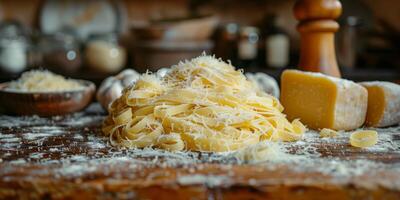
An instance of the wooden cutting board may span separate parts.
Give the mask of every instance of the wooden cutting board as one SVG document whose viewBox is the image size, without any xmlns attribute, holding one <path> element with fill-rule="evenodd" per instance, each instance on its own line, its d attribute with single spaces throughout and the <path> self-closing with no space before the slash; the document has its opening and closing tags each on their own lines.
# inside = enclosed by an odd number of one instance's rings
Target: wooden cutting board
<svg viewBox="0 0 400 200">
<path fill-rule="evenodd" d="M 354 148 L 348 145 L 348 133 L 342 133 L 337 138 L 321 139 L 316 132 L 307 132 L 303 141 L 279 144 L 290 156 L 257 163 L 242 163 L 229 154 L 218 154 L 191 152 L 178 152 L 174 153 L 151 149 L 139 150 L 118 149 L 109 145 L 107 138 L 102 137 L 99 129 L 104 116 L 99 106 L 95 103 L 84 112 L 64 117 L 45 118 L 0 116 L 0 199 L 116 199 L 288 199 L 400 199 L 400 126 L 386 129 L 379 129 L 379 141 L 376 146 L 365 149 Z"/>
</svg>

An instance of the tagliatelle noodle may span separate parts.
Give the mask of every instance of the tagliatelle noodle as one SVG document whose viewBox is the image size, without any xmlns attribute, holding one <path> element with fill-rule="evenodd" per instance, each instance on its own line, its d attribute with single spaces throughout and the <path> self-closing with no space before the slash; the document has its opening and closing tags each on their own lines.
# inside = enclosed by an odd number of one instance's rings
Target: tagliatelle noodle
<svg viewBox="0 0 400 200">
<path fill-rule="evenodd" d="M 182 62 L 175 66 L 162 78 L 149 73 L 142 75 L 135 85 L 124 89 L 122 96 L 114 101 L 109 108 L 109 115 L 103 125 L 103 133 L 110 137 L 111 143 L 115 145 L 135 148 L 154 147 L 173 151 L 180 150 L 208 151 L 219 152 L 236 150 L 266 140 L 294 141 L 300 139 L 307 128 L 296 119 L 291 124 L 282 112 L 283 108 L 276 98 L 257 89 L 239 70 L 235 70 L 233 66 L 229 64 L 210 56 L 201 56 L 190 61 Z"/>
<path fill-rule="evenodd" d="M 378 140 L 378 135 L 377 131 L 371 130 L 362 130 L 360 131 L 356 131 L 351 134 L 350 139 L 350 143 L 352 146 L 361 148 L 368 147 L 372 146 L 376 144 Z"/>
</svg>

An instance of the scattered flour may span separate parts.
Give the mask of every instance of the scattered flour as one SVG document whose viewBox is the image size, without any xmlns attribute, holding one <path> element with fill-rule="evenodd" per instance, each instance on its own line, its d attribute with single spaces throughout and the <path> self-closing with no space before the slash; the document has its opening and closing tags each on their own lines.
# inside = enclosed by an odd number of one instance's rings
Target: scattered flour
<svg viewBox="0 0 400 200">
<path fill-rule="evenodd" d="M 74 139 L 81 140 L 85 138 L 80 134 L 75 134 L 74 137 Z"/>
<path fill-rule="evenodd" d="M 23 138 L 27 140 L 33 140 L 41 138 L 56 136 L 63 134 L 65 134 L 65 131 L 59 127 L 53 126 L 51 127 L 37 127 L 33 128 L 31 133 L 27 133 L 23 134 Z"/>
<path fill-rule="evenodd" d="M 30 154 L 30 158 L 33 159 L 38 159 L 43 158 L 44 154 L 44 153 L 37 152 L 35 153 Z"/>
<path fill-rule="evenodd" d="M 191 175 L 177 176 L 177 182 L 181 185 L 192 185 L 203 184 L 208 186 L 209 187 L 215 187 L 228 184 L 232 182 L 230 177 L 229 176 L 221 175 L 208 175 L 199 174 L 195 174 Z"/>
<path fill-rule="evenodd" d="M 21 138 L 13 137 L 6 137 L 8 138 L 4 138 L 0 139 L 1 142 L 8 143 L 19 143 L 21 140 Z"/>
<path fill-rule="evenodd" d="M 26 164 L 27 162 L 25 159 L 21 158 L 19 159 L 18 159 L 10 161 L 10 164 Z"/>
<path fill-rule="evenodd" d="M 86 173 L 94 172 L 97 169 L 96 166 L 91 166 L 84 164 L 72 164 L 74 165 L 69 165 L 59 169 L 58 172 L 62 175 L 70 177 L 73 176 L 78 176 L 82 175 Z"/>
<path fill-rule="evenodd" d="M 16 136 L 13 134 L 4 134 L 0 133 L 0 139 L 7 138 L 13 138 Z"/>
<path fill-rule="evenodd" d="M 400 175 L 400 163 L 384 163 L 378 155 L 376 160 L 357 159 L 353 160 L 351 156 L 351 151 L 400 154 L 400 127 L 377 129 L 379 133 L 379 141 L 375 146 L 362 149 L 348 147 L 350 132 L 340 132 L 336 138 L 319 138 L 319 133 L 314 131 L 306 132 L 302 141 L 287 143 L 274 143 L 266 142 L 239 152 L 214 153 L 200 152 L 171 152 L 163 150 L 150 148 L 140 149 L 128 149 L 111 147 L 106 138 L 97 136 L 102 116 L 86 116 L 82 114 L 66 118 L 60 117 L 48 118 L 30 117 L 17 117 L 0 116 L 0 153 L 1 165 L 5 166 L 10 165 L 7 171 L 12 171 L 15 165 L 26 165 L 27 163 L 40 166 L 50 166 L 59 177 L 76 177 L 100 172 L 106 174 L 116 170 L 139 171 L 145 168 L 157 166 L 162 167 L 174 167 L 185 168 L 193 174 L 177 174 L 177 182 L 182 185 L 200 184 L 212 187 L 229 184 L 236 175 L 229 169 L 234 165 L 255 165 L 259 170 L 266 169 L 272 170 L 289 165 L 294 172 L 319 173 L 333 177 L 337 182 L 345 181 L 352 177 L 357 177 L 389 170 Z M 201 164 L 211 164 L 216 162 L 223 168 L 227 168 L 227 173 L 223 175 L 205 174 L 196 173 L 196 169 L 201 170 Z M 52 173 L 38 168 L 37 173 L 41 174 Z M 12 127 L 20 126 L 16 134 L 8 125 Z M 333 151 L 335 156 L 324 153 Z M 0 172 L 0 176 L 8 172 L 5 170 Z M 251 184 L 256 184 L 258 180 L 254 179 Z"/>
</svg>

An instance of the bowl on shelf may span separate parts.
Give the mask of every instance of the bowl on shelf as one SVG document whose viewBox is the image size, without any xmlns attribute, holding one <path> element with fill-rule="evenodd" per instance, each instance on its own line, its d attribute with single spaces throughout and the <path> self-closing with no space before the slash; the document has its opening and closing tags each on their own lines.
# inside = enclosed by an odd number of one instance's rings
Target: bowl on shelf
<svg viewBox="0 0 400 200">
<path fill-rule="evenodd" d="M 87 107 L 92 100 L 95 90 L 95 86 L 92 82 L 83 80 L 77 80 L 84 86 L 80 89 L 68 91 L 40 92 L 29 92 L 7 89 L 9 82 L 0 84 L 0 106 L 1 110 L 8 114 L 19 115 L 28 115 L 51 116 L 68 114 L 79 111 Z"/>
<path fill-rule="evenodd" d="M 190 59 L 194 57 L 200 56 L 203 52 L 209 54 L 214 46 L 213 42 L 209 40 L 203 41 L 144 41 L 135 43 L 134 60 L 136 68 L 143 72 L 147 70 L 155 71 L 161 68 L 165 67 L 169 67 L 178 63 L 183 60 Z"/>
<path fill-rule="evenodd" d="M 206 15 L 208 16 L 201 16 L 181 18 L 161 20 L 152 22 L 148 24 L 140 26 L 133 27 L 131 30 L 132 32 L 138 40 L 152 40 L 175 41 L 191 41 L 208 40 L 213 33 L 215 29 L 218 24 L 218 18 L 214 16 Z"/>
</svg>

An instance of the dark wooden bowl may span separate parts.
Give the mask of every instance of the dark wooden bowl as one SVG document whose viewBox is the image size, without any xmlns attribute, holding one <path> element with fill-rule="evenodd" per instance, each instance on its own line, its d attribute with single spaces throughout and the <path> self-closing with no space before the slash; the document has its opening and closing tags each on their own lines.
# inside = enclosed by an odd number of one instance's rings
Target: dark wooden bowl
<svg viewBox="0 0 400 200">
<path fill-rule="evenodd" d="M 95 86 L 91 81 L 77 80 L 85 87 L 77 90 L 54 92 L 22 92 L 14 90 L 10 90 L 6 89 L 9 83 L 0 83 L 0 108 L 4 111 L 9 114 L 24 115 L 33 115 L 46 116 L 63 115 L 79 111 L 85 108 L 91 102 L 93 95 L 95 91 Z"/>
<path fill-rule="evenodd" d="M 173 20 L 161 21 L 157 21 L 148 25 L 132 27 L 131 31 L 139 41 L 150 40 L 175 41 L 201 41 L 208 40 L 214 31 L 218 24 L 219 20 L 216 16 L 205 15 L 205 16 L 192 17 L 188 18 L 178 18 Z"/>
</svg>

